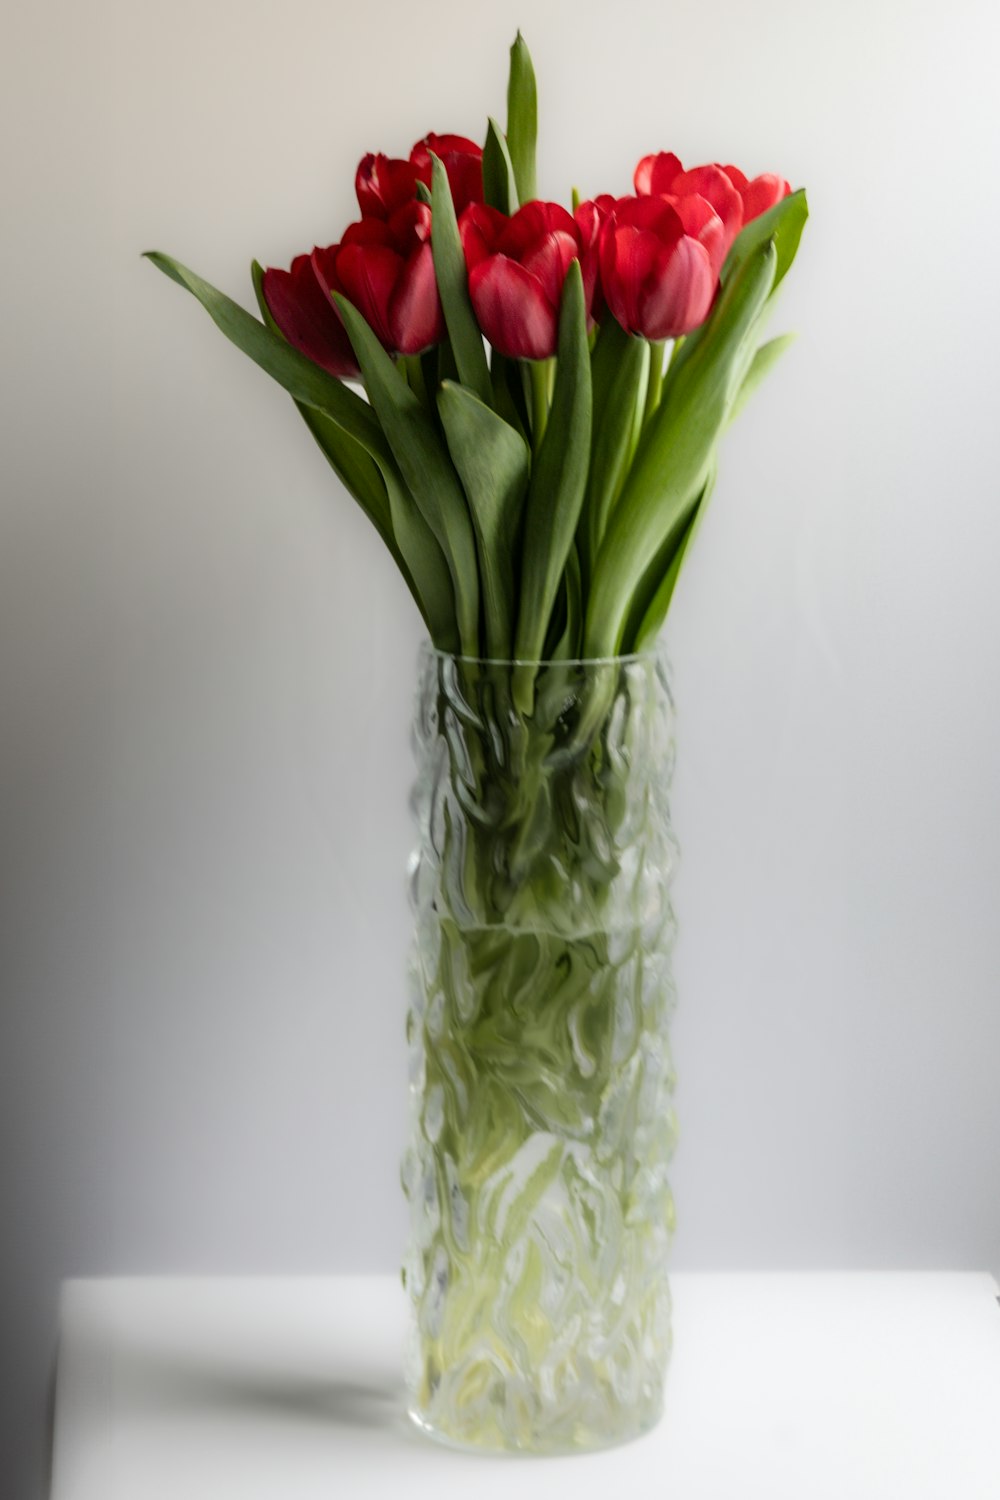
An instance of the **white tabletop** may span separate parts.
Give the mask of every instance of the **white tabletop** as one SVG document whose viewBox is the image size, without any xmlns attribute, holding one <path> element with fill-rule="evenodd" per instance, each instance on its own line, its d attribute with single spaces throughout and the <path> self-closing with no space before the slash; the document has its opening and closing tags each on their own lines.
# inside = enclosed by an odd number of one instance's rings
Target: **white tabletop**
<svg viewBox="0 0 1000 1500">
<path fill-rule="evenodd" d="M 406 1419 L 399 1370 L 406 1301 L 397 1279 L 379 1276 L 318 1279 L 131 1279 L 66 1282 L 63 1292 L 52 1500 L 398 1500 L 551 1496 L 554 1483 L 579 1500 L 619 1493 L 668 1500 L 994 1500 L 1000 1495 L 1000 1309 L 995 1282 L 986 1274 L 717 1274 L 675 1275 L 675 1342 L 664 1419 L 654 1433 L 616 1450 L 570 1458 L 500 1459 L 453 1453 L 420 1436 Z"/>
</svg>

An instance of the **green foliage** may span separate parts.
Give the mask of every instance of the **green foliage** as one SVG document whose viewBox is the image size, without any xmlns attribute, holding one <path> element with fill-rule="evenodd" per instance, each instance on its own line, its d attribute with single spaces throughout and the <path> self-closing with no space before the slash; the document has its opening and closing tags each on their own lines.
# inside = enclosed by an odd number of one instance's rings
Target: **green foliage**
<svg viewBox="0 0 1000 1500">
<path fill-rule="evenodd" d="M 519 204 L 524 204 L 536 197 L 537 90 L 534 71 L 529 51 L 519 31 L 510 51 L 510 68 L 508 90 L 508 115 L 507 138 Z"/>
</svg>

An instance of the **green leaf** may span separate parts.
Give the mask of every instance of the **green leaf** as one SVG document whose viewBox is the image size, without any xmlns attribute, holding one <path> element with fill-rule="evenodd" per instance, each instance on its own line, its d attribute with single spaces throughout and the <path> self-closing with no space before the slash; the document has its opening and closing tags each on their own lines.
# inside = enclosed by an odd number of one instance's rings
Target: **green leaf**
<svg viewBox="0 0 1000 1500">
<path fill-rule="evenodd" d="M 461 382 L 488 404 L 490 397 L 489 369 L 482 336 L 474 314 L 468 291 L 468 275 L 451 192 L 445 166 L 432 152 L 432 226 L 431 233 L 434 267 L 444 315 Z"/>
<path fill-rule="evenodd" d="M 501 355 L 494 348 L 491 361 L 491 405 L 507 423 L 516 428 L 527 443 L 530 426 L 526 404 L 520 362 Z"/>
<path fill-rule="evenodd" d="M 796 339 L 796 333 L 787 333 L 766 342 L 757 349 L 739 388 L 728 417 L 730 423 L 736 419 L 757 387 L 770 371 L 782 354 Z"/>
<path fill-rule="evenodd" d="M 560 580 L 573 541 L 585 493 L 589 463 L 592 398 L 590 365 L 582 275 L 578 260 L 571 263 L 564 282 L 559 326 L 557 369 L 552 403 L 544 436 L 534 464 L 526 503 L 520 601 L 514 656 L 521 660 L 535 661 L 540 658 Z M 518 704 L 524 709 L 528 694 L 523 677 Z"/>
<path fill-rule="evenodd" d="M 614 510 L 596 562 L 588 612 L 585 648 L 587 656 L 615 655 L 620 648 L 632 597 L 649 563 L 673 537 L 678 541 L 704 485 L 716 444 L 734 394 L 734 371 L 772 289 L 777 250 L 768 240 L 747 258 L 718 298 L 693 354 L 670 369 L 659 408 L 646 427 L 620 499 Z"/>
<path fill-rule="evenodd" d="M 576 659 L 579 655 L 584 612 L 583 607 L 583 593 L 581 569 L 578 548 L 574 545 L 570 550 L 563 576 L 563 583 L 565 619 L 562 631 L 551 653 L 551 659 L 556 661 Z"/>
<path fill-rule="evenodd" d="M 794 260 L 808 216 L 808 207 L 804 189 L 785 198 L 770 210 L 750 221 L 737 237 L 730 249 L 720 275 L 723 287 L 738 276 L 746 261 L 757 253 L 762 245 L 772 241 L 776 251 L 776 269 L 772 295 Z M 668 378 L 675 374 L 697 350 L 703 338 L 707 336 L 708 322 L 677 343 L 673 352 Z"/>
<path fill-rule="evenodd" d="M 432 641 L 438 649 L 454 654 L 462 650 L 456 622 L 455 596 L 449 564 L 444 552 L 406 487 L 394 463 L 390 460 L 384 474 L 394 533 L 414 580 L 417 601 Z"/>
<path fill-rule="evenodd" d="M 592 451 L 585 502 L 581 522 L 581 538 L 585 541 L 584 560 L 589 578 L 631 450 L 638 403 L 649 361 L 649 345 L 644 339 L 630 337 L 609 314 L 603 321 L 591 358 L 593 398 Z"/>
<path fill-rule="evenodd" d="M 318 410 L 296 401 L 297 408 L 332 468 L 377 528 L 399 568 L 435 645 L 442 650 L 458 650 L 453 590 L 445 556 L 409 496 L 389 451 L 377 461 L 369 456 L 363 447 Z M 252 262 L 252 278 L 261 315 L 266 325 L 282 337 L 269 311 L 263 292 L 263 269 L 257 261 Z"/>
<path fill-rule="evenodd" d="M 488 121 L 488 129 L 483 151 L 482 164 L 485 203 L 509 215 L 512 207 L 511 195 L 513 176 L 513 167 L 506 139 L 496 121 L 491 116 Z"/>
<path fill-rule="evenodd" d="M 751 220 L 742 230 L 730 248 L 721 272 L 723 286 L 736 275 L 743 264 L 766 242 L 773 241 L 776 251 L 776 268 L 772 292 L 777 287 L 793 263 L 808 216 L 808 207 L 805 190 L 801 189 L 786 197 L 768 211 Z"/>
<path fill-rule="evenodd" d="M 496 659 L 508 659 L 511 653 L 514 594 L 514 543 L 529 477 L 529 451 L 522 435 L 462 386 L 445 383 L 438 394 L 438 406 L 451 456 L 464 487 L 476 535 L 483 594 L 487 656 Z"/>
<path fill-rule="evenodd" d="M 414 395 L 362 315 L 341 294 L 334 295 L 360 366 L 370 399 L 407 487 L 446 558 L 452 578 L 459 639 L 463 653 L 478 657 L 479 590 L 474 534 L 464 494 L 434 422 L 418 397 Z"/>
<path fill-rule="evenodd" d="M 536 197 L 537 88 L 530 53 L 519 30 L 510 51 L 510 67 L 507 102 L 508 106 L 507 139 L 519 204 L 523 205 Z"/>
<path fill-rule="evenodd" d="M 712 467 L 704 488 L 679 540 L 674 546 L 669 560 L 660 557 L 636 594 L 635 625 L 630 624 L 626 631 L 627 649 L 641 652 L 652 648 L 665 621 L 681 568 L 715 484 L 716 470 Z"/>
<path fill-rule="evenodd" d="M 326 414 L 373 455 L 387 450 L 378 420 L 368 403 L 341 382 L 314 363 L 231 299 L 175 260 L 158 251 L 144 253 L 162 272 L 194 295 L 223 333 L 297 400 Z"/>
<path fill-rule="evenodd" d="M 393 535 L 385 486 L 375 462 L 364 447 L 319 410 L 296 400 L 295 405 L 328 462 L 371 520 L 399 564 L 400 560 Z M 279 339 L 283 337 L 269 310 L 263 291 L 263 267 L 255 259 L 251 265 L 251 276 L 262 321 Z"/>
</svg>

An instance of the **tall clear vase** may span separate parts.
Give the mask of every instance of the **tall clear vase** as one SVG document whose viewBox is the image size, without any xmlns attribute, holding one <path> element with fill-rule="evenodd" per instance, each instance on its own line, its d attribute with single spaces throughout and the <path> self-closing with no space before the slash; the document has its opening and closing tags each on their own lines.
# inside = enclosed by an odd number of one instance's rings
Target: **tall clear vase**
<svg viewBox="0 0 1000 1500">
<path fill-rule="evenodd" d="M 672 1330 L 666 1264 L 674 1214 L 666 1170 L 675 1140 L 668 1027 L 674 996 L 669 965 L 675 923 L 668 891 L 677 856 L 667 800 L 674 755 L 674 709 L 664 658 L 655 654 L 595 662 L 501 663 L 458 658 L 423 648 L 414 729 L 417 778 L 412 801 L 419 835 L 410 870 L 415 932 L 408 1030 L 412 1113 L 402 1178 L 412 1212 L 404 1273 L 411 1305 L 407 1374 L 411 1416 L 429 1434 L 454 1445 L 495 1451 L 564 1452 L 614 1445 L 649 1429 L 660 1416 Z"/>
</svg>

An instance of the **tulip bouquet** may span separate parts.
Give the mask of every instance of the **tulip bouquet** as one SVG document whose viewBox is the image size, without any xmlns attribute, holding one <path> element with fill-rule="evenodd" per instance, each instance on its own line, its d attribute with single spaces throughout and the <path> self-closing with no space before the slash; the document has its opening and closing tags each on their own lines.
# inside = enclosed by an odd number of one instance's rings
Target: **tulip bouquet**
<svg viewBox="0 0 1000 1500">
<path fill-rule="evenodd" d="M 648 647 L 663 623 L 687 548 L 712 486 L 720 433 L 790 340 L 758 341 L 762 319 L 794 257 L 807 213 L 805 196 L 771 173 L 749 179 L 734 166 L 706 165 L 685 170 L 672 152 L 646 155 L 635 170 L 632 196 L 601 195 L 566 207 L 535 196 L 536 91 L 530 56 L 520 35 L 512 48 L 506 133 L 491 118 L 483 147 L 457 135 L 427 135 L 404 160 L 367 154 L 356 173 L 360 217 L 332 244 L 295 258 L 289 270 L 252 268 L 262 322 L 173 259 L 153 251 L 149 259 L 195 295 L 225 334 L 292 394 L 318 445 L 389 547 L 437 648 L 471 657 L 531 661 L 616 655 Z M 516 690 L 522 709 L 530 707 L 531 676 L 522 672 Z"/>
<path fill-rule="evenodd" d="M 719 436 L 789 340 L 760 341 L 760 328 L 798 246 L 808 209 L 783 178 L 714 164 L 687 169 L 667 151 L 642 157 L 631 194 L 552 203 L 535 195 L 536 87 L 528 51 L 519 35 L 512 48 L 506 132 L 491 118 L 483 147 L 457 135 L 426 135 L 404 159 L 366 155 L 355 178 L 360 215 L 334 242 L 279 269 L 252 265 L 260 319 L 162 253 L 150 258 L 200 301 L 222 331 L 291 394 L 320 449 L 388 546 L 427 627 L 415 726 L 419 844 L 411 869 L 417 936 L 410 1021 L 413 1132 L 402 1171 L 413 1222 L 404 1276 L 414 1310 L 408 1377 L 416 1420 L 454 1443 L 554 1451 L 621 1441 L 658 1417 L 671 1328 L 663 1260 L 673 1214 L 665 1170 L 673 1142 L 669 1048 L 672 838 L 666 794 L 672 756 L 671 694 L 655 644 L 715 473 Z"/>
</svg>

